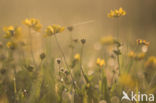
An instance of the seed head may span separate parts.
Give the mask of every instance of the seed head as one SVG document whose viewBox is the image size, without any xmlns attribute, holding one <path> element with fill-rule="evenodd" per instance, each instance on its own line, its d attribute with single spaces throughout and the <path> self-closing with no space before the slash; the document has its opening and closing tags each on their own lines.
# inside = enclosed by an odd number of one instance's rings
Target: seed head
<svg viewBox="0 0 156 103">
<path fill-rule="evenodd" d="M 72 40 L 76 43 L 78 42 L 78 39 L 76 39 Z"/>
<path fill-rule="evenodd" d="M 32 65 L 28 65 L 26 66 L 25 66 L 28 71 L 32 72 L 34 68 L 34 66 Z"/>
<path fill-rule="evenodd" d="M 61 63 L 61 59 L 60 58 L 56 58 L 58 59 L 56 60 L 59 65 Z"/>
<path fill-rule="evenodd" d="M 86 39 L 81 39 L 81 43 L 84 44 L 86 43 Z"/>
<path fill-rule="evenodd" d="M 73 31 L 74 27 L 73 29 L 73 26 L 68 26 L 67 28 L 70 32 Z"/>
<path fill-rule="evenodd" d="M 4 68 L 3 68 L 0 70 L 1 74 L 5 74 L 6 73 L 6 69 Z"/>
<path fill-rule="evenodd" d="M 40 56 L 41 61 L 42 60 L 46 57 L 45 53 L 41 53 Z"/>
</svg>

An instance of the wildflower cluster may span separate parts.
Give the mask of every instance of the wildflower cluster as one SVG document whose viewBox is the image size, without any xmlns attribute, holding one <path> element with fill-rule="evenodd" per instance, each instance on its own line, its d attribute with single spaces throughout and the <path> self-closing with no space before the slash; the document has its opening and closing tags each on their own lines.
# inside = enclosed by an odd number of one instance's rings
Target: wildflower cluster
<svg viewBox="0 0 156 103">
<path fill-rule="evenodd" d="M 0 73 L 3 74 L 10 70 L 4 79 L 3 78 L 4 75 L 0 75 L 0 88 L 8 89 L 7 93 L 1 93 L 7 95 L 9 103 L 13 101 L 19 103 L 35 103 L 40 101 L 43 102 L 51 103 L 51 100 L 54 100 L 54 103 L 72 103 L 70 102 L 79 103 L 104 103 L 102 102 L 113 103 L 112 100 L 114 94 L 117 98 L 120 98 L 120 94 L 125 87 L 128 93 L 130 89 L 136 91 L 136 86 L 146 91 L 146 88 L 153 87 L 149 84 L 155 84 L 149 81 L 152 77 L 156 77 L 152 74 L 154 74 L 156 66 L 156 57 L 152 56 L 146 60 L 145 56 L 147 56 L 147 49 L 150 43 L 145 40 L 141 39 L 137 40 L 137 44 L 143 48 L 141 53 L 136 50 L 128 52 L 128 59 L 127 56 L 128 46 L 125 48 L 124 42 L 120 42 L 119 38 L 115 38 L 110 36 L 101 38 L 99 44 L 101 48 L 96 52 L 99 52 L 98 54 L 95 52 L 96 55 L 92 55 L 89 51 L 87 55 L 93 56 L 91 60 L 85 58 L 86 54 L 84 51 L 87 43 L 86 39 L 78 39 L 71 36 L 71 40 L 70 44 L 72 47 L 70 56 L 64 51 L 60 42 L 57 38 L 57 34 L 62 33 L 65 29 L 65 27 L 58 25 L 49 25 L 44 32 L 45 36 L 49 37 L 54 36 L 55 42 L 58 48 L 60 53 L 59 58 L 55 60 L 55 56 L 57 56 L 51 47 L 53 38 L 48 40 L 45 44 L 45 39 L 41 39 L 43 48 L 42 47 L 37 51 L 47 51 L 45 52 L 37 52 L 30 48 L 32 52 L 25 52 L 24 48 L 20 48 L 20 46 L 14 51 L 18 52 L 12 52 L 16 48 L 18 43 L 18 39 L 21 33 L 21 28 L 14 26 L 9 26 L 4 28 L 4 42 L 9 49 L 4 48 L 4 51 L 2 50 L 3 46 L 0 41 L 0 48 L 2 55 L 0 54 L 1 67 L 0 68 Z M 29 28 L 29 36 L 32 35 L 30 31 L 32 30 L 37 31 L 33 33 L 40 32 L 42 27 L 39 20 L 34 18 L 24 19 L 24 24 Z M 108 16 L 112 18 L 116 17 L 125 16 L 126 12 L 121 8 L 109 12 Z M 75 26 L 67 27 L 68 32 L 74 32 Z M 33 41 L 31 42 L 32 37 L 30 37 L 28 42 L 32 48 Z M 10 99 L 8 94 L 12 94 L 14 98 Z M 101 58 L 94 59 L 97 55 Z M 83 64 L 89 60 L 87 65 Z M 47 95 L 43 96 L 41 95 L 47 93 Z M 7 50 L 7 53 L 2 54 Z M 143 66 L 141 63 L 144 63 L 144 69 Z M 31 58 L 29 60 L 29 53 Z M 148 83 L 142 83 L 142 81 L 146 82 Z M 35 58 L 37 54 L 38 58 Z M 109 68 L 107 69 L 101 69 L 103 68 Z M 155 88 L 151 90 L 155 91 Z M 26 44 L 20 44 L 23 45 L 28 45 Z M 79 49 L 80 55 L 78 52 Z M 135 65 L 133 64 L 135 61 Z M 138 48 L 138 46 L 135 47 Z"/>
<path fill-rule="evenodd" d="M 34 18 L 29 18 L 31 19 L 25 19 L 23 23 L 27 26 L 35 31 L 39 32 L 42 27 L 42 25 L 41 25 L 39 20 Z"/>
<path fill-rule="evenodd" d="M 126 15 L 126 10 L 125 12 L 122 8 L 118 8 L 120 9 L 111 10 L 109 14 L 108 12 L 108 17 L 112 18 L 116 17 L 115 18 L 117 17 L 124 16 Z"/>
<path fill-rule="evenodd" d="M 7 38 L 7 44 L 6 44 L 8 48 L 13 49 L 15 49 L 17 42 L 21 34 L 21 28 L 20 27 L 8 26 L 9 27 L 4 27 L 3 29 L 5 34 L 3 36 L 6 40 Z"/>
<path fill-rule="evenodd" d="M 7 47 L 11 49 L 15 49 L 16 44 L 12 41 L 8 41 L 10 42 L 7 42 Z"/>
<path fill-rule="evenodd" d="M 45 31 L 47 33 L 44 35 L 49 36 L 51 36 L 56 34 L 59 33 L 63 32 L 65 28 L 66 27 L 63 27 L 59 25 L 51 25 L 47 27 Z"/>
<path fill-rule="evenodd" d="M 145 55 L 146 54 L 142 52 L 140 53 L 135 53 L 134 51 L 130 51 L 128 54 L 129 57 L 136 60 L 140 60 L 144 59 Z"/>
<path fill-rule="evenodd" d="M 3 37 L 7 39 L 13 38 L 17 39 L 21 34 L 21 28 L 20 27 L 8 26 L 9 27 L 4 27 L 3 29 L 5 33 Z"/>
</svg>

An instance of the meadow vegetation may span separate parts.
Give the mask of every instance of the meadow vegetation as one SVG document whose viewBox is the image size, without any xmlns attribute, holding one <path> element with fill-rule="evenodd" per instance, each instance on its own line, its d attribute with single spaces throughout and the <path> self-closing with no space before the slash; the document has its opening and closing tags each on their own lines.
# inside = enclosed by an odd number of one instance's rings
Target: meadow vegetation
<svg viewBox="0 0 156 103">
<path fill-rule="evenodd" d="M 12 25 L 4 27 L 0 42 L 0 103 L 121 103 L 122 91 L 127 91 L 127 93 L 132 91 L 136 92 L 139 91 L 145 93 L 151 93 L 155 94 L 156 88 L 156 84 L 155 80 L 156 76 L 156 57 L 148 54 L 148 50 L 150 46 L 150 41 L 145 40 L 138 38 L 137 40 L 133 40 L 135 45 L 130 45 L 126 42 L 123 42 L 120 38 L 119 28 L 117 23 L 117 29 L 116 34 L 112 34 L 115 36 L 108 36 L 99 38 L 98 44 L 100 47 L 97 53 L 96 58 L 92 64 L 92 67 L 87 66 L 85 61 L 86 55 L 84 55 L 84 51 L 86 51 L 87 38 L 74 38 L 73 34 L 76 35 L 74 31 L 76 27 L 72 26 L 63 26 L 55 24 L 52 24 L 46 27 L 43 27 L 39 20 L 35 18 L 28 18 L 21 22 L 23 26 Z M 126 11 L 121 8 L 113 10 L 108 13 L 108 17 L 117 21 L 122 20 L 126 14 Z M 58 35 L 65 36 L 64 31 L 67 31 L 70 36 L 70 42 L 69 46 L 64 48 L 70 50 L 70 56 L 66 54 L 65 50 L 62 46 L 62 41 L 60 41 Z M 33 35 L 39 35 L 42 39 L 38 42 L 34 42 L 34 40 L 39 38 L 33 38 Z M 35 49 L 35 45 L 39 45 L 41 49 L 39 53 Z M 54 45 L 57 47 L 55 51 L 50 47 Z M 128 101 L 123 101 L 123 103 L 128 103 Z M 59 55 L 56 59 L 55 54 Z M 55 42 L 55 44 L 51 43 Z"/>
</svg>

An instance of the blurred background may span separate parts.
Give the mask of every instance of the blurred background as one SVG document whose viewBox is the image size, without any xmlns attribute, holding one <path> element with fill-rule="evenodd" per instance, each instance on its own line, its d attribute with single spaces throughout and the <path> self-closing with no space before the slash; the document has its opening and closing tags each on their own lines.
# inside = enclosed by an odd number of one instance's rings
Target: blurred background
<svg viewBox="0 0 156 103">
<path fill-rule="evenodd" d="M 120 30 L 120 36 L 123 40 L 131 42 L 135 42 L 136 39 L 144 39 L 151 42 L 151 47 L 149 51 L 153 56 L 156 51 L 156 48 L 154 44 L 156 44 L 155 37 L 156 39 L 156 0 L 0 0 L 0 28 L 4 26 L 13 25 L 22 25 L 22 21 L 26 18 L 30 18 L 33 17 L 39 19 L 44 27 L 44 29 L 47 25 L 54 24 L 59 24 L 64 26 L 68 26 L 81 23 L 88 21 L 90 21 L 90 23 L 75 26 L 73 34 L 75 39 L 76 38 L 86 38 L 88 43 L 87 44 L 87 48 L 93 48 L 94 43 L 91 41 L 97 41 L 103 36 L 110 35 L 114 35 L 115 31 L 116 23 L 116 21 L 107 17 L 107 13 L 112 9 L 117 9 L 121 7 L 128 13 L 125 17 L 121 17 L 120 20 L 119 26 Z M 59 39 L 64 39 L 61 41 L 63 45 L 67 45 L 66 44 L 69 40 L 68 41 L 69 35 L 68 37 L 69 32 L 65 31 L 67 32 L 63 33 L 67 35 L 65 36 L 61 35 Z M 0 33 L 2 34 L 2 29 L 1 28 Z M 66 48 L 63 49 L 67 50 Z"/>
</svg>

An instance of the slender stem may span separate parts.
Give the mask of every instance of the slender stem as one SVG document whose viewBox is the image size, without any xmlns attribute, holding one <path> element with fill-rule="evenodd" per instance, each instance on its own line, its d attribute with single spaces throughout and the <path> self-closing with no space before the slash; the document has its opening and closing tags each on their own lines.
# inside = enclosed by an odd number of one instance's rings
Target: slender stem
<svg viewBox="0 0 156 103">
<path fill-rule="evenodd" d="M 111 81 L 113 85 L 115 75 L 114 71 L 113 73 L 112 80 Z"/>
<path fill-rule="evenodd" d="M 156 76 L 156 73 L 154 73 L 154 75 L 151 80 L 149 84 L 149 89 L 152 85 L 152 83 L 153 83 Z"/>
<path fill-rule="evenodd" d="M 80 66 L 82 66 L 82 62 L 83 52 L 84 45 L 83 44 L 81 49 L 80 56 Z"/>
<path fill-rule="evenodd" d="M 118 66 L 119 74 L 120 76 L 120 62 L 119 55 L 117 55 L 117 60 Z"/>
<path fill-rule="evenodd" d="M 117 35 L 116 36 L 119 41 L 119 18 L 117 18 Z M 117 60 L 118 66 L 119 74 L 120 76 L 120 59 L 118 54 L 117 56 Z M 119 47 L 116 48 L 119 50 Z"/>
<path fill-rule="evenodd" d="M 87 84 L 88 83 L 88 79 L 87 81 L 86 78 L 84 71 L 82 67 L 82 62 L 83 52 L 84 44 L 83 44 L 81 49 L 80 56 L 80 68 L 83 76 Z"/>
<path fill-rule="evenodd" d="M 36 65 L 35 58 L 33 53 L 32 44 L 32 37 L 31 32 L 31 28 L 29 28 L 29 38 L 30 46 L 30 50 L 32 58 L 32 60 L 34 64 L 35 65 Z"/>
<path fill-rule="evenodd" d="M 119 18 L 117 18 L 117 25 L 116 30 L 117 28 L 117 33 L 116 36 L 118 40 L 119 38 Z"/>
<path fill-rule="evenodd" d="M 57 35 L 54 35 L 56 43 L 62 55 L 66 66 L 69 71 L 69 67 L 67 63 L 65 55 L 60 45 L 56 36 Z"/>
<path fill-rule="evenodd" d="M 16 69 L 14 67 L 14 77 L 13 81 L 14 89 L 15 99 L 16 103 L 17 103 L 17 93 L 16 80 Z"/>
<path fill-rule="evenodd" d="M 74 81 L 71 70 L 69 68 L 69 67 L 67 63 L 65 55 L 60 45 L 56 35 L 54 35 L 56 43 L 62 55 L 66 66 L 68 70 L 69 70 L 70 70 L 71 73 L 70 74 L 72 75 L 70 75 L 74 86 L 76 86 L 76 84 L 74 84 Z"/>
<path fill-rule="evenodd" d="M 14 91 L 15 97 L 15 101 L 17 101 L 17 91 L 16 84 L 16 80 L 15 75 L 13 81 L 14 87 Z"/>
<path fill-rule="evenodd" d="M 71 35 L 71 60 L 73 60 L 73 50 L 74 52 L 73 43 L 73 34 L 71 33 L 70 37 Z"/>
<path fill-rule="evenodd" d="M 58 67 L 59 69 L 59 78 L 61 79 L 60 69 L 61 71 L 60 63 Z"/>
</svg>

